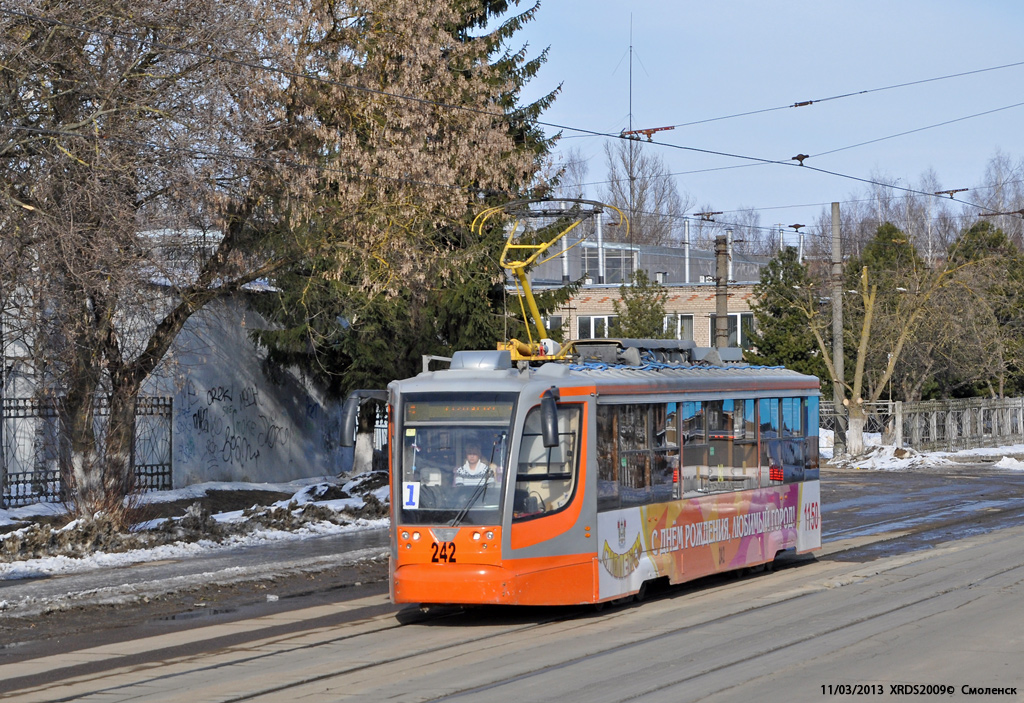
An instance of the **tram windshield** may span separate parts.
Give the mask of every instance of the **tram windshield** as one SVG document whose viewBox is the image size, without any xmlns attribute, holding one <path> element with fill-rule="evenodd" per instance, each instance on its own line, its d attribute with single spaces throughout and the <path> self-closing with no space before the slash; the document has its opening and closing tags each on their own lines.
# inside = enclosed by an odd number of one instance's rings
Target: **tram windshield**
<svg viewBox="0 0 1024 703">
<path fill-rule="evenodd" d="M 460 394 L 411 394 L 404 398 L 401 433 L 402 447 L 400 473 L 401 499 L 398 520 L 404 524 L 460 524 L 491 525 L 500 523 L 502 487 L 508 463 L 510 427 L 517 394 L 487 393 L 462 393 Z"/>
</svg>

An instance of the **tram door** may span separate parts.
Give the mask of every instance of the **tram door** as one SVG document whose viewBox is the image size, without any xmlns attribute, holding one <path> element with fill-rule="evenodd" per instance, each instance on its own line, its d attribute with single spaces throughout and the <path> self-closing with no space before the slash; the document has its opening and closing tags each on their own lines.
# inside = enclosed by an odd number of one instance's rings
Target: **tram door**
<svg viewBox="0 0 1024 703">
<path fill-rule="evenodd" d="M 586 506 L 587 487 L 584 450 L 588 409 L 587 402 L 562 402 L 558 406 L 558 446 L 544 448 L 539 405 L 526 414 L 517 457 L 513 464 L 515 475 L 511 483 L 513 508 L 510 528 L 509 548 L 504 564 L 515 572 L 514 599 L 521 604 L 547 604 L 553 602 L 591 602 L 595 592 L 594 554 L 596 537 L 596 506 Z"/>
</svg>

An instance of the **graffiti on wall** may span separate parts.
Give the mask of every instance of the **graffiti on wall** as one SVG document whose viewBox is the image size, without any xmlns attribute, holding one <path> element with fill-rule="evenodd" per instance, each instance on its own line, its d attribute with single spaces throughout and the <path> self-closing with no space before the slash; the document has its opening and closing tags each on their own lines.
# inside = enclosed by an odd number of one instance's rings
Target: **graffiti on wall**
<svg viewBox="0 0 1024 703">
<path fill-rule="evenodd" d="M 176 459 L 194 466 L 201 466 L 209 470 L 221 468 L 256 469 L 287 448 L 294 438 L 290 421 L 279 417 L 255 385 L 232 384 L 212 386 L 204 390 L 198 389 L 192 380 L 186 380 L 175 405 Z"/>
</svg>

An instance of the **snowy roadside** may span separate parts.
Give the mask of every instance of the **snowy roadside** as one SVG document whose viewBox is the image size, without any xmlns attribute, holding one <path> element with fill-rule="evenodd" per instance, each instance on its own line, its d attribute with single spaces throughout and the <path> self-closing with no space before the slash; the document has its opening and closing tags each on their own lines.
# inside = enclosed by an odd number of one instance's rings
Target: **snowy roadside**
<svg viewBox="0 0 1024 703">
<path fill-rule="evenodd" d="M 833 459 L 834 433 L 829 430 L 820 430 L 819 453 L 821 461 L 837 467 L 889 471 L 948 467 L 966 463 L 992 463 L 993 468 L 1024 471 L 1024 444 L 963 450 L 955 452 L 936 451 L 932 452 L 918 452 L 911 449 L 882 444 L 880 433 L 865 433 L 866 452 L 862 456 Z"/>
<path fill-rule="evenodd" d="M 177 490 L 147 493 L 142 496 L 143 507 L 171 503 L 183 505 L 179 515 L 140 522 L 127 533 L 120 532 L 102 518 L 68 521 L 63 505 L 39 504 L 0 511 L 0 528 L 9 530 L 0 539 L 0 581 L 64 575 L 164 560 L 188 558 L 213 551 L 350 533 L 388 526 L 388 490 L 386 473 L 367 473 L 350 480 L 332 477 L 281 484 L 204 483 Z M 288 497 L 263 506 L 255 502 L 247 509 L 213 512 L 217 502 L 209 496 L 232 494 L 234 502 L 245 501 L 246 496 L 284 495 Z"/>
</svg>

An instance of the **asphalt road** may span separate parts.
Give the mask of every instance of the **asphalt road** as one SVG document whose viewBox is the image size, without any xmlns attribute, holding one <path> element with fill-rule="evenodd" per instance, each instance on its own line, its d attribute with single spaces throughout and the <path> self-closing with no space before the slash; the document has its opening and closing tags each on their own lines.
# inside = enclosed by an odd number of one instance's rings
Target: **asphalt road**
<svg viewBox="0 0 1024 703">
<path fill-rule="evenodd" d="M 975 689 L 1024 687 L 1024 549 L 1024 474 L 973 465 L 948 469 L 896 473 L 843 470 L 823 471 L 824 549 L 814 558 L 795 559 L 770 574 L 707 579 L 653 595 L 649 602 L 594 612 L 590 609 L 496 609 L 421 611 L 387 604 L 379 562 L 355 562 L 272 581 L 276 590 L 294 589 L 294 596 L 268 600 L 256 580 L 219 589 L 215 578 L 189 592 L 129 606 L 92 606 L 16 620 L 37 625 L 0 631 L 14 637 L 0 653 L 0 691 L 20 700 L 181 700 L 184 692 L 196 700 L 516 700 L 659 701 L 892 697 L 1022 701 L 1021 694 L 970 694 Z M 954 692 L 931 696 L 894 686 L 953 686 Z M 194 600 L 214 591 L 229 592 L 223 600 Z M 160 616 L 144 616 L 153 607 L 163 608 Z"/>
</svg>

